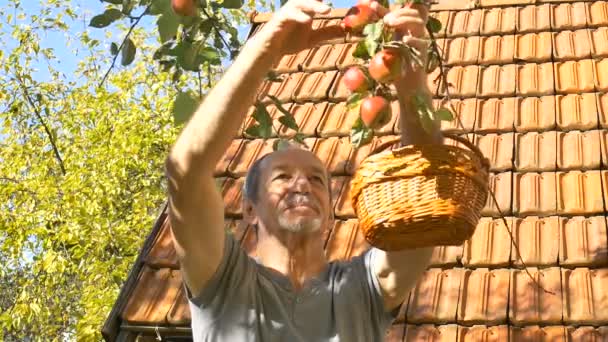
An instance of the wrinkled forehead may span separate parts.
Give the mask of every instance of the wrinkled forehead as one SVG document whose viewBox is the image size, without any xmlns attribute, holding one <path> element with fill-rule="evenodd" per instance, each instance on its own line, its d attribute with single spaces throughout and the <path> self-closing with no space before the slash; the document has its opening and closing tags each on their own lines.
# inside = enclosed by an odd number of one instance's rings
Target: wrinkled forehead
<svg viewBox="0 0 608 342">
<path fill-rule="evenodd" d="M 264 162 L 264 166 L 265 174 L 268 174 L 275 170 L 283 168 L 290 169 L 299 169 L 313 171 L 317 171 L 327 176 L 327 171 L 324 165 L 319 158 L 310 151 L 298 148 L 289 148 L 289 149 L 272 152 Z"/>
</svg>

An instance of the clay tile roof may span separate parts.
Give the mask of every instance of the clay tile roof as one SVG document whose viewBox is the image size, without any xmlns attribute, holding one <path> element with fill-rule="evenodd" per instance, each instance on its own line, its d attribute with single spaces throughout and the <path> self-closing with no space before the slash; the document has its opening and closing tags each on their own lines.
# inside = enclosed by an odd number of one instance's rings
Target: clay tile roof
<svg viewBox="0 0 608 342">
<path fill-rule="evenodd" d="M 442 22 L 442 30 L 437 34 L 439 46 L 443 49 L 453 106 L 461 123 L 442 122 L 442 131 L 465 135 L 478 146 L 491 163 L 490 189 L 494 192 L 498 206 L 489 197 L 474 235 L 461 246 L 442 246 L 434 249 L 431 265 L 411 291 L 393 327 L 387 333 L 386 341 L 608 341 L 608 1 L 534 0 L 438 0 L 430 14 Z M 351 177 L 357 166 L 379 143 L 396 138 L 401 131 L 397 114 L 379 133 L 373 144 L 354 151 L 347 137 L 357 114 L 344 106 L 349 93 L 341 83 L 343 69 L 361 62 L 351 56 L 360 37 L 348 36 L 281 58 L 273 68 L 282 82 L 264 82 L 257 91 L 258 98 L 269 93 L 284 101 L 303 131 L 308 148 L 320 158 L 331 174 L 331 189 L 335 223 L 324 232 L 326 254 L 329 260 L 349 259 L 370 247 L 361 234 L 348 195 Z M 103 329 L 106 341 L 177 337 L 189 339 L 190 315 L 166 211 L 163 207 Z M 252 109 L 214 171 L 226 208 L 226 229 L 232 232 L 250 256 L 256 256 L 256 230 L 242 221 L 241 199 L 243 179 L 253 162 L 271 151 L 275 138 L 292 136 L 294 132 L 284 126 L 268 141 L 253 138 L 244 132 L 253 124 Z M 315 28 L 339 22 L 348 9 L 338 9 L 313 21 Z M 437 70 L 427 78 L 437 105 L 446 105 L 444 89 L 437 87 Z M 271 16 L 270 12 L 250 15 L 254 36 Z M 281 114 L 271 102 L 264 103 L 273 118 Z M 512 246 L 511 236 L 520 248 Z"/>
</svg>

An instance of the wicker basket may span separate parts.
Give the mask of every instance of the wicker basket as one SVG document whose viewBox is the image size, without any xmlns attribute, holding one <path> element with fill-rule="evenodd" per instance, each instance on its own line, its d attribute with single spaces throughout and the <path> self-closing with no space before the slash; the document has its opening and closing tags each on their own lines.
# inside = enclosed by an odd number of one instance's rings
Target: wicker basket
<svg viewBox="0 0 608 342">
<path fill-rule="evenodd" d="M 382 151 L 399 141 L 391 141 L 380 145 L 362 163 L 356 171 L 352 180 L 350 194 L 354 209 L 359 219 L 361 229 L 367 241 L 375 247 L 389 251 L 441 245 L 460 245 L 473 234 L 488 195 L 489 162 L 475 145 L 456 135 L 445 135 L 469 148 L 445 145 L 411 145 L 392 150 Z"/>
</svg>

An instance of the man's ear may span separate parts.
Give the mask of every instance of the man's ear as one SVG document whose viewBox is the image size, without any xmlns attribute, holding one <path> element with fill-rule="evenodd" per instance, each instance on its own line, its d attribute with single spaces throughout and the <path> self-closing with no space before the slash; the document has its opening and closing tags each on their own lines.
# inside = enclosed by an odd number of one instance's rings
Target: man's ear
<svg viewBox="0 0 608 342">
<path fill-rule="evenodd" d="M 253 204 L 250 200 L 245 198 L 242 203 L 243 207 L 243 220 L 250 225 L 256 225 L 258 220 L 254 205 Z"/>
</svg>

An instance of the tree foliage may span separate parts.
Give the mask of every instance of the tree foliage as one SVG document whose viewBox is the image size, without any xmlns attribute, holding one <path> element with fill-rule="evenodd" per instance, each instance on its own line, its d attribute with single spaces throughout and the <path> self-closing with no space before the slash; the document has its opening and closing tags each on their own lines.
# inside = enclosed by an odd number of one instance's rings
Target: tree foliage
<svg viewBox="0 0 608 342">
<path fill-rule="evenodd" d="M 222 72 L 222 64 L 205 57 L 200 68 L 165 68 L 156 52 L 173 38 L 173 29 L 165 28 L 168 13 L 151 11 L 158 4 L 166 4 L 167 0 L 107 1 L 101 18 L 69 1 L 48 0 L 37 3 L 11 0 L 0 11 L 0 38 L 4 44 L 0 59 L 0 341 L 76 340 L 81 341 L 99 340 L 101 323 L 105 320 L 166 196 L 163 163 L 182 121 L 175 99 L 186 98 L 190 105 L 200 100 Z M 209 6 L 213 15 L 222 14 L 226 24 L 233 28 L 244 22 L 246 10 L 256 4 L 252 0 L 240 10 Z M 208 56 L 219 55 L 224 63 L 229 60 L 232 46 L 218 46 Z M 66 55 L 78 61 L 72 70 L 64 66 Z M 184 28 L 181 23 L 175 27 L 175 33 Z M 114 63 L 115 55 L 125 66 Z"/>
</svg>

